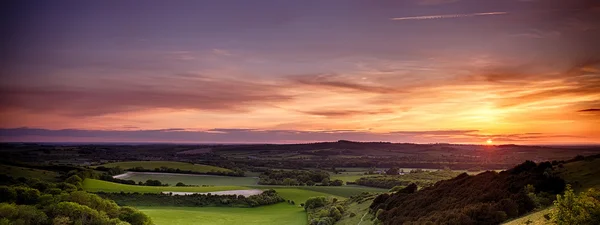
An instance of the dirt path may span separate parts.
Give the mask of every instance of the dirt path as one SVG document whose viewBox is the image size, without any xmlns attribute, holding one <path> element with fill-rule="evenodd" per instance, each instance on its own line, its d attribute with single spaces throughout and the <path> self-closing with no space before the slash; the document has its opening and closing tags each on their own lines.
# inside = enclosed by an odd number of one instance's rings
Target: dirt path
<svg viewBox="0 0 600 225">
<path fill-rule="evenodd" d="M 361 219 L 357 225 L 360 225 L 363 221 L 364 217 L 368 214 L 368 211 L 366 212 L 365 213 L 361 218 Z"/>
</svg>

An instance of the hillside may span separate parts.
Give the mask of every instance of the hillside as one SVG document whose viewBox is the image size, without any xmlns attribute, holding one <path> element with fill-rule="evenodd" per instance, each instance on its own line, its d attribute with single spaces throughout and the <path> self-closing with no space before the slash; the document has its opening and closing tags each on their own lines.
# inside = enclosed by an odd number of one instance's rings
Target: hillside
<svg viewBox="0 0 600 225">
<path fill-rule="evenodd" d="M 566 183 L 571 185 L 576 191 L 583 191 L 590 188 L 600 189 L 600 155 L 595 156 L 591 156 L 564 164 L 562 169 L 560 169 L 559 174 L 561 178 L 565 179 Z M 550 213 L 553 207 L 548 207 L 548 208 L 534 212 L 504 223 L 506 225 L 519 225 L 527 223 L 527 221 L 531 221 L 530 225 L 538 225 L 551 224 L 544 216 Z"/>
<path fill-rule="evenodd" d="M 4 175 L 16 178 L 22 177 L 29 178 L 34 178 L 47 181 L 56 181 L 60 174 L 56 172 L 52 171 L 24 167 L 8 165 L 0 164 L 0 171 L 2 171 L 2 175 Z"/>
<path fill-rule="evenodd" d="M 458 224 L 497 224 L 509 218 L 514 218 L 532 211 L 536 205 L 529 197 L 525 187 L 530 183 L 535 189 L 535 194 L 546 193 L 550 195 L 561 193 L 565 186 L 564 181 L 556 176 L 551 164 L 547 162 L 538 164 L 528 161 L 509 170 L 498 173 L 494 172 L 486 172 L 473 176 L 462 174 L 452 179 L 439 182 L 432 186 L 416 192 L 416 186 L 410 186 L 396 193 L 379 195 L 373 202 L 371 209 L 378 212 L 378 219 L 384 224 L 424 223 L 428 222 Z"/>
</svg>

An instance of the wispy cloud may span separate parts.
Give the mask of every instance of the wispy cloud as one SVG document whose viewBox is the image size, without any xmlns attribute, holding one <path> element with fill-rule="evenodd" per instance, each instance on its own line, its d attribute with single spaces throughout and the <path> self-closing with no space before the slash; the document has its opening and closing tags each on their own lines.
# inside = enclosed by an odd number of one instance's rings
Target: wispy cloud
<svg viewBox="0 0 600 225">
<path fill-rule="evenodd" d="M 342 89 L 353 91 L 372 93 L 378 93 L 382 94 L 391 93 L 398 93 L 403 92 L 394 88 L 383 86 L 378 84 L 374 84 L 354 81 L 349 80 L 349 79 L 337 74 L 306 74 L 302 75 L 297 75 L 290 77 L 290 81 L 295 85 L 299 85 L 312 86 Z"/>
<path fill-rule="evenodd" d="M 247 107 L 291 100 L 292 97 L 282 93 L 282 88 L 274 85 L 258 82 L 196 75 L 193 79 L 185 76 L 168 76 L 132 81 L 113 79 L 98 80 L 99 84 L 85 88 L 81 88 L 73 85 L 34 87 L 22 86 L 0 87 L 0 100 L 1 106 L 0 111 L 14 109 L 29 111 L 39 111 L 79 117 L 97 116 L 118 113 L 139 111 L 158 108 L 180 110 L 191 109 L 209 111 L 234 112 L 246 111 Z"/>
<path fill-rule="evenodd" d="M 460 14 L 453 14 L 433 15 L 418 16 L 408 17 L 399 17 L 391 18 L 391 20 L 399 21 L 402 20 L 418 20 L 439 19 L 446 19 L 459 18 L 468 17 L 483 16 L 504 15 L 509 13 L 507 12 L 486 12 L 484 13 L 480 13 Z"/>
<path fill-rule="evenodd" d="M 600 109 L 592 108 L 588 109 L 578 110 L 578 112 L 600 112 Z"/>
</svg>

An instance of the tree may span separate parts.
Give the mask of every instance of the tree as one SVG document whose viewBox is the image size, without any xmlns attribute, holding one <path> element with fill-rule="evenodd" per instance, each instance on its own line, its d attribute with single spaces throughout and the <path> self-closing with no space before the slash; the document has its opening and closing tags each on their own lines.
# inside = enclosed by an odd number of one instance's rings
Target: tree
<svg viewBox="0 0 600 225">
<path fill-rule="evenodd" d="M 186 186 L 184 183 L 180 182 L 179 182 L 175 185 L 178 186 Z"/>
<path fill-rule="evenodd" d="M 311 197 L 305 202 L 304 207 L 306 210 L 320 207 L 325 206 L 327 202 L 327 198 L 322 196 L 317 196 L 319 197 Z"/>
<path fill-rule="evenodd" d="M 155 180 L 149 179 L 145 182 L 145 185 L 150 186 L 162 186 L 162 184 L 159 180 Z"/>
<path fill-rule="evenodd" d="M 579 195 L 575 195 L 569 184 L 563 196 L 558 195 L 554 203 L 555 208 L 553 209 L 551 218 L 553 222 L 559 225 L 575 224 L 584 225 L 591 224 L 589 225 L 596 224 L 600 219 L 600 191 L 593 189 L 589 189 L 588 191 L 580 193 Z"/>
<path fill-rule="evenodd" d="M 388 175 L 398 175 L 399 173 L 399 168 L 395 167 L 393 167 L 389 169 L 386 171 L 387 176 Z"/>
<path fill-rule="evenodd" d="M 341 186 L 343 185 L 343 181 L 338 179 L 335 180 L 329 183 L 331 184 L 328 185 L 333 186 Z"/>
<path fill-rule="evenodd" d="M 69 183 L 77 186 L 81 184 L 82 180 L 78 175 L 73 175 L 71 176 L 64 181 L 67 183 Z"/>
<path fill-rule="evenodd" d="M 54 218 L 53 221 L 52 225 L 68 225 L 72 224 L 72 222 L 69 217 L 62 216 L 58 216 Z"/>
<path fill-rule="evenodd" d="M 329 184 L 329 180 L 330 182 L 329 178 L 324 178 L 321 180 L 321 184 L 325 186 L 328 186 Z"/>
<path fill-rule="evenodd" d="M 331 207 L 329 211 L 329 216 L 333 218 L 334 218 L 335 222 L 336 221 L 340 219 L 341 219 L 342 215 L 342 214 L 339 209 L 335 207 Z"/>
<path fill-rule="evenodd" d="M 40 198 L 40 194 L 39 190 L 26 187 L 16 187 L 15 190 L 17 194 L 17 198 L 16 200 L 17 204 L 36 204 Z"/>
<path fill-rule="evenodd" d="M 0 202 L 12 202 L 16 201 L 17 195 L 16 191 L 12 188 L 4 186 L 1 186 L 0 189 Z"/>
<path fill-rule="evenodd" d="M 125 172 L 121 167 L 117 166 L 115 167 L 113 167 L 108 170 L 108 174 L 111 175 L 116 175 L 123 174 Z"/>
</svg>

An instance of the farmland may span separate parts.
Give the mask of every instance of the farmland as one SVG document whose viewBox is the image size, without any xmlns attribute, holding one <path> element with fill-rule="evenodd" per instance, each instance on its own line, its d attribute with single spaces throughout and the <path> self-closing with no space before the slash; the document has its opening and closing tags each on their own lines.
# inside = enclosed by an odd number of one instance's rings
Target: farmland
<svg viewBox="0 0 600 225">
<path fill-rule="evenodd" d="M 212 207 L 196 208 L 198 207 L 140 207 L 139 210 L 150 216 L 156 224 L 186 225 L 191 224 L 223 225 L 236 224 L 254 225 L 273 224 L 305 225 L 307 222 L 306 214 L 302 208 L 298 206 L 293 206 L 286 203 L 280 203 L 275 205 L 259 207 L 260 208 L 234 208 Z"/>
<path fill-rule="evenodd" d="M 224 168 L 207 165 L 187 163 L 183 162 L 165 161 L 127 161 L 125 162 L 119 162 L 104 164 L 98 166 L 109 167 L 116 167 L 118 166 L 124 169 L 131 169 L 136 167 L 140 167 L 146 169 L 152 170 L 156 168 L 166 167 L 169 168 L 176 168 L 182 170 L 203 173 L 214 171 L 231 172 L 231 170 Z"/>
<path fill-rule="evenodd" d="M 101 191 L 106 192 L 152 192 L 156 193 L 166 191 L 201 192 L 232 190 L 240 190 L 253 188 L 268 189 L 275 189 L 284 199 L 294 201 L 297 205 L 292 205 L 288 203 L 281 203 L 274 205 L 251 208 L 211 207 L 195 208 L 197 207 L 137 207 L 143 212 L 150 216 L 156 224 L 193 224 L 199 221 L 206 221 L 201 224 L 215 224 L 215 225 L 240 223 L 245 224 L 307 224 L 306 214 L 303 209 L 299 204 L 306 201 L 308 198 L 318 196 L 329 196 L 341 199 L 353 193 L 357 193 L 370 190 L 382 190 L 363 187 L 320 187 L 316 186 L 310 187 L 258 186 L 245 187 L 243 186 L 223 186 L 201 187 L 155 187 L 119 184 L 103 181 L 91 179 L 86 179 L 83 183 L 84 189 L 91 192 L 97 192 Z M 331 194 L 338 193 L 339 195 Z"/>
<path fill-rule="evenodd" d="M 118 178 L 123 179 L 133 180 L 137 182 L 143 182 L 149 179 L 159 180 L 163 183 L 167 183 L 171 185 L 174 185 L 179 182 L 182 182 L 187 185 L 216 185 L 233 186 L 256 185 L 258 179 L 254 177 L 235 177 L 221 176 L 207 175 L 185 174 L 156 173 L 147 172 L 129 172 L 124 175 Z"/>
<path fill-rule="evenodd" d="M 251 188 L 240 186 L 220 186 L 198 187 L 186 187 L 164 186 L 148 186 L 130 185 L 114 183 L 100 180 L 90 179 L 85 179 L 83 182 L 83 187 L 86 191 L 93 192 L 128 192 L 151 193 L 157 193 L 165 191 L 182 192 L 206 192 L 219 191 L 236 190 L 249 189 Z"/>
</svg>

